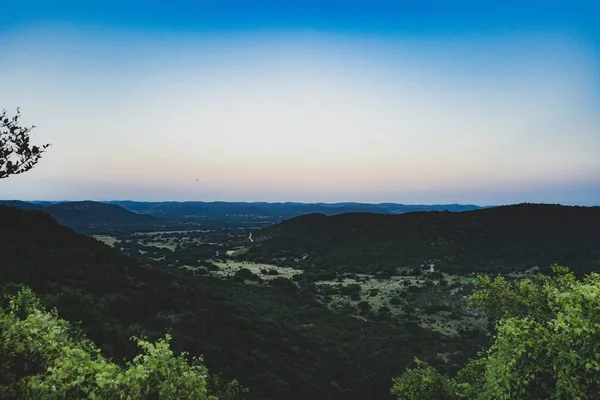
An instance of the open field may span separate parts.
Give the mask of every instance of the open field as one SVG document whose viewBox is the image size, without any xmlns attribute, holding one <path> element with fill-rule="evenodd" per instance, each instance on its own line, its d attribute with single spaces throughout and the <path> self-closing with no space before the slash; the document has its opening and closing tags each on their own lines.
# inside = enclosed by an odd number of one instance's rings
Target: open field
<svg viewBox="0 0 600 400">
<path fill-rule="evenodd" d="M 191 230 L 184 230 L 162 231 L 140 232 L 133 233 L 135 234 L 133 235 L 142 236 L 154 236 L 159 235 L 165 233 L 167 234 L 172 233 L 193 233 L 197 232 L 202 233 L 208 233 L 212 231 L 210 230 L 194 229 Z"/>
<path fill-rule="evenodd" d="M 143 241 L 141 240 L 137 241 L 138 244 L 144 246 L 154 246 L 160 248 L 164 248 L 174 250 L 177 245 L 174 240 L 170 239 L 161 239 L 154 241 Z M 106 235 L 95 235 L 91 236 L 98 240 L 111 247 L 115 247 L 115 243 L 119 241 L 117 237 Z M 140 237 L 144 237 L 141 234 Z"/>
<path fill-rule="evenodd" d="M 176 248 L 177 244 L 172 241 L 157 241 L 155 242 L 139 243 L 145 246 L 152 246 L 166 249 L 173 250 Z"/>
<path fill-rule="evenodd" d="M 91 237 L 104 243 L 109 246 L 114 247 L 115 242 L 118 240 L 117 238 L 113 236 L 103 235 L 95 235 Z"/>
<path fill-rule="evenodd" d="M 303 271 L 291 268 L 278 267 L 273 265 L 248 262 L 242 262 L 230 260 L 226 260 L 225 262 L 219 262 L 211 261 L 219 267 L 219 271 L 214 272 L 215 275 L 225 277 L 233 276 L 237 271 L 243 268 L 249 269 L 253 273 L 262 279 L 267 281 L 279 277 L 290 279 L 294 275 L 303 273 Z M 261 270 L 273 270 L 277 271 L 278 275 L 270 275 L 261 273 Z"/>
</svg>

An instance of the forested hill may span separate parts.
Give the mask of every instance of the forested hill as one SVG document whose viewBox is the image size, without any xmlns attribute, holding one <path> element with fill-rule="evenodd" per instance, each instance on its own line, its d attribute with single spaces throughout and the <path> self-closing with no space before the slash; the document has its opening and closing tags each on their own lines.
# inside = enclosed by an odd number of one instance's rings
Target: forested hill
<svg viewBox="0 0 600 400">
<path fill-rule="evenodd" d="M 393 271 L 398 267 L 416 267 L 433 262 L 445 272 L 456 272 L 524 270 L 536 266 L 545 269 L 555 262 L 570 265 L 576 271 L 600 269 L 600 207 L 575 207 L 539 204 L 519 204 L 458 213 L 444 212 L 419 212 L 397 215 L 358 213 L 329 216 L 314 214 L 294 218 L 268 228 L 255 235 L 258 239 L 250 249 L 247 258 L 265 261 L 272 257 L 302 260 L 297 266 L 305 269 L 312 268 L 346 270 L 358 272 Z"/>
<path fill-rule="evenodd" d="M 60 223 L 82 233 L 106 233 L 114 231 L 144 229 L 158 229 L 169 225 L 170 221 L 163 220 L 154 216 L 138 214 L 127 210 L 119 206 L 115 205 L 92 201 L 84 201 L 68 202 L 46 205 L 39 204 L 20 201 L 2 201 L 0 204 L 16 207 L 27 210 L 37 210 L 42 211 L 50 215 Z"/>
<path fill-rule="evenodd" d="M 114 225 L 143 225 L 158 224 L 161 219 L 148 215 L 143 215 L 134 213 L 119 206 L 90 201 L 80 201 L 55 204 L 47 207 L 43 210 L 60 222 L 71 227 L 88 227 Z"/>
<path fill-rule="evenodd" d="M 142 272 L 137 262 L 124 256 L 92 238 L 77 234 L 69 228 L 60 224 L 46 213 L 41 211 L 29 211 L 0 205 L 0 218 L 2 225 L 0 232 L 0 280 L 3 284 L 7 282 L 25 283 L 35 290 L 45 291 L 64 283 L 99 295 L 103 295 L 127 284 L 126 276 L 133 273 L 133 277 L 143 275 L 148 279 L 153 276 Z"/>
<path fill-rule="evenodd" d="M 144 335 L 153 341 L 170 330 L 175 351 L 186 350 L 193 356 L 204 355 L 206 364 L 212 372 L 222 371 L 228 379 L 237 379 L 251 391 L 247 399 L 389 399 L 390 378 L 399 375 L 415 356 L 433 362 L 441 368 L 456 368 L 481 348 L 481 336 L 448 337 L 407 322 L 365 321 L 346 315 L 336 314 L 317 301 L 310 284 L 297 286 L 282 277 L 267 285 L 251 285 L 240 281 L 172 273 L 157 264 L 132 260 L 92 238 L 83 236 L 58 223 L 45 213 L 0 206 L 0 289 L 4 290 L 9 283 L 25 284 L 40 294 L 47 305 L 57 307 L 61 316 L 71 321 L 81 321 L 81 326 L 106 354 L 118 361 L 135 354 L 134 344 L 129 338 L 134 335 Z M 438 353 L 449 354 L 449 363 L 439 361 Z"/>
</svg>

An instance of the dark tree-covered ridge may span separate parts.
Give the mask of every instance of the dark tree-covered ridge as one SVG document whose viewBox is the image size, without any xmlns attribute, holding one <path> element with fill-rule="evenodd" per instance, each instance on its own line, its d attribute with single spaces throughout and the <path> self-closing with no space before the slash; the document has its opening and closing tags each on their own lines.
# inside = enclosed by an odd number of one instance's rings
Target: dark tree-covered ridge
<svg viewBox="0 0 600 400">
<path fill-rule="evenodd" d="M 255 235 L 256 241 L 248 253 L 247 258 L 264 262 L 274 258 L 287 258 L 305 259 L 296 266 L 305 269 L 314 268 L 329 270 L 360 272 L 395 271 L 397 267 L 415 267 L 432 262 L 444 272 L 466 273 L 475 272 L 496 272 L 528 269 L 537 266 L 546 271 L 554 262 L 569 265 L 575 272 L 587 272 L 600 267 L 600 207 L 577 207 L 543 204 L 519 204 L 457 213 L 449 212 L 418 212 L 398 215 L 363 213 L 353 213 L 330 216 L 314 214 L 294 218 L 265 229 Z"/>
</svg>

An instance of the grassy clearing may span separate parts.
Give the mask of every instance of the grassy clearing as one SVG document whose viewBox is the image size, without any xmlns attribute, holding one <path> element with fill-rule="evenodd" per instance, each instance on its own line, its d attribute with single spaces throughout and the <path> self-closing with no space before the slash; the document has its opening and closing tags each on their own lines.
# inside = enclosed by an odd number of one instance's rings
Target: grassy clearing
<svg viewBox="0 0 600 400">
<path fill-rule="evenodd" d="M 162 242 L 156 242 L 140 243 L 141 245 L 148 246 L 153 246 L 155 247 L 168 249 L 172 251 L 176 248 L 176 244 L 172 243 L 174 242 L 160 241 Z"/>
<path fill-rule="evenodd" d="M 140 236 L 140 240 L 136 241 L 139 244 L 143 246 L 154 246 L 160 248 L 165 248 L 170 250 L 174 250 L 177 245 L 174 239 L 170 238 L 165 239 L 155 238 L 158 240 L 150 241 L 143 244 L 142 239 L 148 239 L 143 237 L 147 234 L 142 232 L 143 233 L 135 233 L 136 236 Z M 108 245 L 109 246 L 114 247 L 116 242 L 119 240 L 116 237 L 108 235 L 93 235 L 92 237 Z M 163 232 L 153 232 L 148 234 L 148 236 L 152 237 Z"/>
<path fill-rule="evenodd" d="M 249 251 L 249 247 L 240 247 L 242 248 L 231 249 L 233 250 L 228 250 L 225 252 L 226 256 L 236 256 L 244 254 L 248 252 Z"/>
<path fill-rule="evenodd" d="M 303 273 L 303 271 L 291 268 L 287 268 L 266 264 L 247 262 L 243 262 L 228 260 L 225 262 L 219 262 L 211 261 L 219 267 L 219 271 L 212 272 L 217 276 L 227 277 L 232 276 L 239 270 L 243 268 L 247 268 L 253 273 L 265 280 L 271 280 L 278 277 L 288 278 L 289 279 L 294 275 Z M 269 275 L 260 273 L 262 269 L 271 270 L 276 270 L 279 275 Z"/>
<path fill-rule="evenodd" d="M 95 236 L 91 236 L 97 240 L 98 240 L 111 247 L 114 247 L 115 242 L 118 240 L 117 238 L 113 236 L 103 235 L 93 235 Z"/>
<path fill-rule="evenodd" d="M 409 285 L 413 285 L 419 287 L 423 286 L 423 279 L 419 277 L 407 276 L 394 276 L 388 279 L 382 279 L 372 275 L 361 274 L 360 279 L 356 279 L 344 278 L 341 282 L 337 280 L 320 281 L 315 283 L 318 285 L 344 285 L 357 284 L 361 286 L 361 297 L 373 304 L 377 304 L 377 299 L 390 299 L 404 292 Z M 377 290 L 378 294 L 372 297 L 368 294 L 373 290 Z"/>
<path fill-rule="evenodd" d="M 194 230 L 189 230 L 167 231 L 163 231 L 141 232 L 135 232 L 134 235 L 141 236 L 154 236 L 159 235 L 165 233 L 165 234 L 174 233 L 194 233 L 198 232 L 205 233 L 211 232 L 211 230 L 193 229 Z"/>
<path fill-rule="evenodd" d="M 381 279 L 374 276 L 363 276 L 361 280 L 349 279 L 345 278 L 342 282 L 334 281 L 325 281 L 317 282 L 318 285 L 344 285 L 357 284 L 361 287 L 359 300 L 352 300 L 348 296 L 340 295 L 332 295 L 329 307 L 333 309 L 337 309 L 349 306 L 355 307 L 360 302 L 365 301 L 370 305 L 372 310 L 376 311 L 385 306 L 389 308 L 392 316 L 399 317 L 405 309 L 405 300 L 400 304 L 391 304 L 391 300 L 396 297 L 402 297 L 403 293 L 407 291 L 407 285 L 422 286 L 422 280 L 417 277 L 403 276 L 395 276 L 388 279 Z"/>
<path fill-rule="evenodd" d="M 358 303 L 365 302 L 369 304 L 371 311 L 377 313 L 383 307 L 389 310 L 390 317 L 403 319 L 407 310 L 412 310 L 417 318 L 416 321 L 423 327 L 434 330 L 446 335 L 457 335 L 460 329 L 485 328 L 487 321 L 483 318 L 472 316 L 466 310 L 463 288 L 474 281 L 472 277 L 444 275 L 447 285 L 443 286 L 439 285 L 439 281 L 434 281 L 433 285 L 427 286 L 424 276 L 395 276 L 388 279 L 383 279 L 370 275 L 361 274 L 358 279 L 345 278 L 341 280 L 319 281 L 316 285 L 343 286 L 356 284 L 360 286 L 359 298 L 352 299 L 349 295 L 336 294 L 325 296 L 325 300 L 331 309 L 338 309 L 352 310 L 357 308 Z M 454 312 L 443 310 L 425 313 L 429 307 L 450 306 Z"/>
</svg>

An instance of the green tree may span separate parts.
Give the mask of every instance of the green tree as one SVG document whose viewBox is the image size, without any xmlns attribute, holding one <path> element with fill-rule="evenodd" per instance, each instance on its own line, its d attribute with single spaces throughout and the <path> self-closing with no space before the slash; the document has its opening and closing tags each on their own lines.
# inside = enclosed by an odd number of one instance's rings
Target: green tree
<svg viewBox="0 0 600 400">
<path fill-rule="evenodd" d="M 457 383 L 452 379 L 439 373 L 436 369 L 419 359 L 415 359 L 415 368 L 407 368 L 405 372 L 401 377 L 393 379 L 393 385 L 391 391 L 392 395 L 396 395 L 400 399 L 452 400 L 460 397 L 459 389 Z"/>
<path fill-rule="evenodd" d="M 502 276 L 498 276 L 493 279 L 486 275 L 478 275 L 475 280 L 474 291 L 470 299 L 472 306 L 478 308 L 494 320 L 511 317 L 520 318 L 528 317 L 541 321 L 550 319 L 555 313 L 548 296 L 556 293 L 570 290 L 576 283 L 575 275 L 563 266 L 552 265 L 554 276 L 550 277 L 540 274 L 527 278 L 511 281 Z"/>
<path fill-rule="evenodd" d="M 36 126 L 23 126 L 19 125 L 20 111 L 18 107 L 15 116 L 9 117 L 5 109 L 0 114 L 0 179 L 9 177 L 9 176 L 23 173 L 28 171 L 34 167 L 40 159 L 45 150 L 49 147 L 49 143 L 41 146 L 30 145 L 30 133 Z"/>
<path fill-rule="evenodd" d="M 53 399 L 185 399 L 214 400 L 218 398 L 208 393 L 208 387 L 213 386 L 224 395 L 224 399 L 232 398 L 244 391 L 235 381 L 226 383 L 218 377 L 209 382 L 208 370 L 199 358 L 186 359 L 186 354 L 175 355 L 170 348 L 168 335 L 155 343 L 139 338 L 134 338 L 142 352 L 123 366 L 107 360 L 93 343 L 73 330 L 69 323 L 58 317 L 56 310 L 46 311 L 30 289 L 24 288 L 8 299 L 8 307 L 0 307 L 0 398 Z"/>
<path fill-rule="evenodd" d="M 507 310 L 508 315 L 497 324 L 496 339 L 486 356 L 487 364 L 483 378 L 484 395 L 489 398 L 506 399 L 594 399 L 600 392 L 600 343 L 597 339 L 600 335 L 600 275 L 594 273 L 586 277 L 581 281 L 576 281 L 572 274 L 555 266 L 556 278 L 548 279 L 536 295 L 530 294 L 530 301 L 523 304 L 531 310 L 527 316 L 514 316 Z M 540 301 L 545 298 L 546 305 Z"/>
<path fill-rule="evenodd" d="M 540 275 L 512 282 L 500 276 L 493 279 L 483 276 L 477 278 L 471 300 L 472 305 L 480 309 L 496 319 L 495 333 L 492 346 L 464 368 L 454 379 L 439 375 L 433 368 L 422 363 L 395 380 L 391 392 L 400 399 L 421 399 L 426 394 L 433 399 L 491 399 L 498 400 L 523 399 L 595 399 L 600 391 L 600 289 L 600 275 L 593 273 L 579 280 L 566 268 L 554 265 L 552 277 Z M 443 390 L 431 394 L 427 392 L 433 381 Z"/>
</svg>

